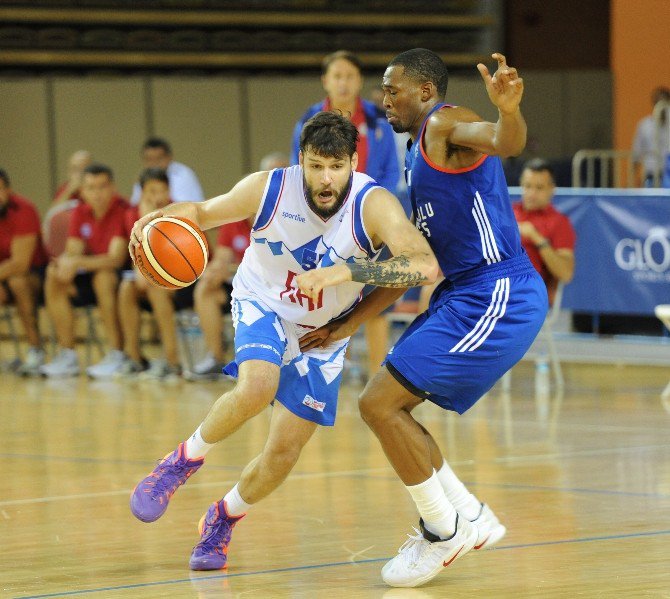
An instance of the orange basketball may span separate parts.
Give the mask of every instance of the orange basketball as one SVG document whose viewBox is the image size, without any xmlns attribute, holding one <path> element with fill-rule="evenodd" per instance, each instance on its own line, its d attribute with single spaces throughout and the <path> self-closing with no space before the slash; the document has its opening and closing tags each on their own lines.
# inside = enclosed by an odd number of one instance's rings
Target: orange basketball
<svg viewBox="0 0 670 599">
<path fill-rule="evenodd" d="M 206 237 L 197 225 L 187 219 L 169 216 L 155 218 L 144 227 L 142 244 L 136 251 L 136 264 L 141 273 L 151 282 L 160 287 L 175 289 L 185 287 L 195 282 L 207 266 L 209 250 Z"/>
</svg>

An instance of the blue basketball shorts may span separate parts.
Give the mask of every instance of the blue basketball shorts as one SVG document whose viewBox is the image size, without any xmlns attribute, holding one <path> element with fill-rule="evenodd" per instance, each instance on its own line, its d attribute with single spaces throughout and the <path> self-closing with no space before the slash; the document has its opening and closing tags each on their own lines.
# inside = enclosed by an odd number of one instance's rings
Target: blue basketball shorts
<svg viewBox="0 0 670 599">
<path fill-rule="evenodd" d="M 470 275 L 453 283 L 445 282 L 433 294 L 429 308 L 410 325 L 387 356 L 386 365 L 390 373 L 409 391 L 442 407 L 462 414 L 493 386 L 500 377 L 524 356 L 543 325 L 548 307 L 546 286 L 524 253 L 524 255 L 478 269 Z"/>
<path fill-rule="evenodd" d="M 299 350 L 295 326 L 284 321 L 261 301 L 234 298 L 232 308 L 233 323 L 235 328 L 235 360 L 224 368 L 224 373 L 236 377 L 239 365 L 248 360 L 261 360 L 280 366 L 280 376 L 276 399 L 296 416 L 326 426 L 332 426 L 335 421 L 339 389 L 341 381 L 344 358 L 348 340 L 342 340 L 326 348 L 315 348 L 304 353 Z"/>
</svg>

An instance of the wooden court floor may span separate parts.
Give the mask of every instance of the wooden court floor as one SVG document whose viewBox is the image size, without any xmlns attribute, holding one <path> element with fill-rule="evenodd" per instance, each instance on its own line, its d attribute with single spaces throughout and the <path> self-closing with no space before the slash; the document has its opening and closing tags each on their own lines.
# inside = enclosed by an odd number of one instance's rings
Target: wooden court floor
<svg viewBox="0 0 670 599">
<path fill-rule="evenodd" d="M 232 486 L 242 468 L 261 448 L 269 419 L 264 413 L 210 453 L 205 466 L 176 494 L 164 518 L 150 525 L 134 520 L 127 506 L 130 491 L 161 457 L 192 432 L 225 384 L 89 382 L 83 378 L 61 381 L 27 380 L 3 373 L 0 389 L 0 596 L 5 597 L 216 598 L 427 598 L 670 597 L 670 405 L 664 408 L 659 395 L 670 377 L 670 368 L 565 365 L 565 394 L 536 399 L 531 365 L 523 363 L 515 369 L 509 397 L 496 388 L 463 418 L 446 414 L 429 405 L 419 407 L 420 418 L 445 448 L 454 469 L 479 497 L 490 504 L 509 530 L 497 549 L 470 554 L 421 589 L 389 589 L 381 582 L 379 568 L 392 556 L 418 519 L 409 497 L 388 466 L 376 442 L 356 413 L 356 387 L 343 388 L 337 426 L 316 433 L 289 480 L 272 496 L 255 506 L 234 531 L 228 573 L 190 573 L 187 560 L 197 539 L 196 523 L 206 508 Z"/>
</svg>

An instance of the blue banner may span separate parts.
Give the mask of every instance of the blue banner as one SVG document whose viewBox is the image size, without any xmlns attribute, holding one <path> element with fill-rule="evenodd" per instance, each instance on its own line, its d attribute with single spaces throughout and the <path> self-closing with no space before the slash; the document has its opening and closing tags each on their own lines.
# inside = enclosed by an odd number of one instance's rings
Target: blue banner
<svg viewBox="0 0 670 599">
<path fill-rule="evenodd" d="M 598 313 L 644 315 L 653 315 L 655 305 L 670 303 L 670 191 L 657 189 L 616 190 L 612 189 L 558 188 L 553 201 L 555 207 L 569 217 L 576 231 L 575 274 L 573 281 L 565 287 L 562 307 L 574 311 Z M 509 188 L 513 202 L 520 198 L 520 188 Z"/>
</svg>

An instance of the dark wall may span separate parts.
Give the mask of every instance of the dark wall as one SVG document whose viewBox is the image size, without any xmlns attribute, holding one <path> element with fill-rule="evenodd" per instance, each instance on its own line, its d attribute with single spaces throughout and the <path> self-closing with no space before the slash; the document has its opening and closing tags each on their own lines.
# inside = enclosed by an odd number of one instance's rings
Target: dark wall
<svg viewBox="0 0 670 599">
<path fill-rule="evenodd" d="M 510 64 L 527 69 L 609 69 L 610 0 L 508 0 L 505 4 L 505 44 Z"/>
</svg>

